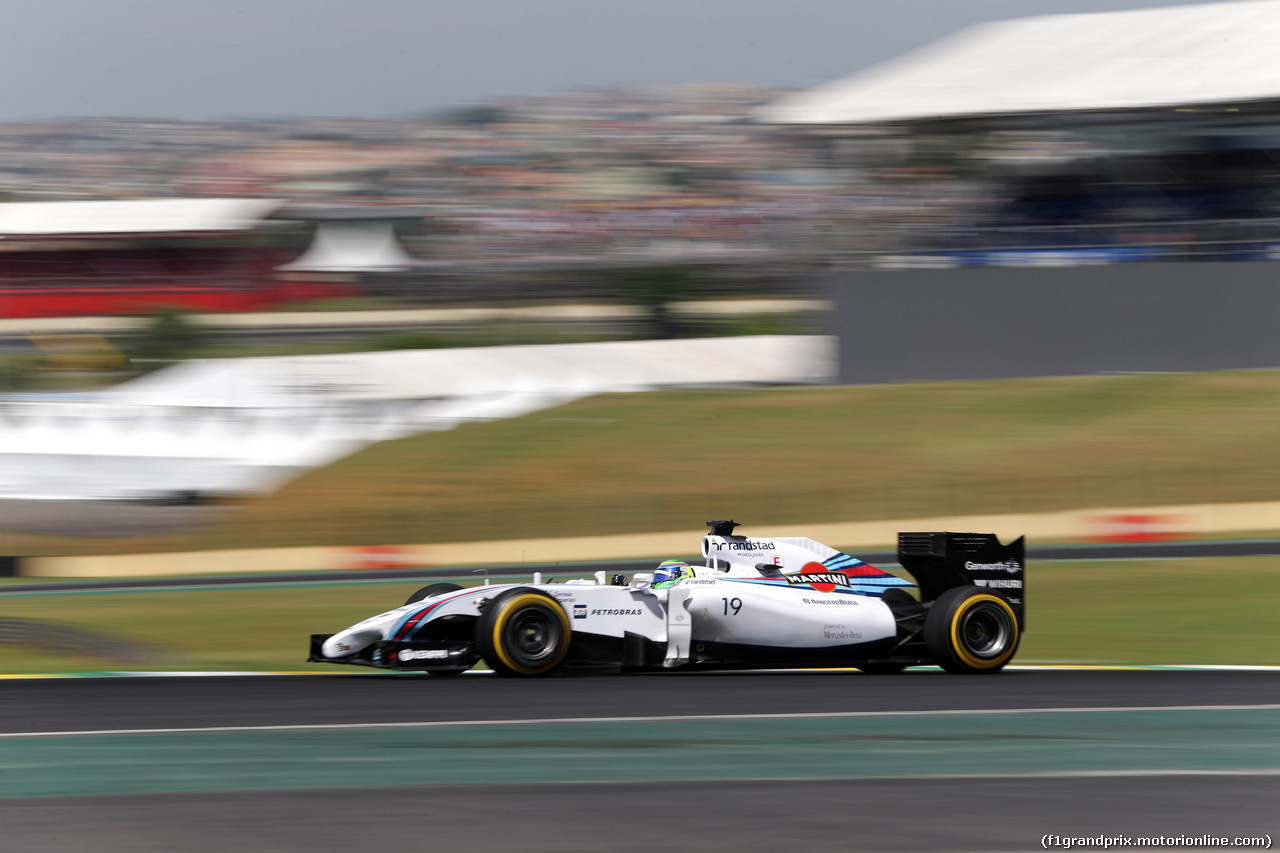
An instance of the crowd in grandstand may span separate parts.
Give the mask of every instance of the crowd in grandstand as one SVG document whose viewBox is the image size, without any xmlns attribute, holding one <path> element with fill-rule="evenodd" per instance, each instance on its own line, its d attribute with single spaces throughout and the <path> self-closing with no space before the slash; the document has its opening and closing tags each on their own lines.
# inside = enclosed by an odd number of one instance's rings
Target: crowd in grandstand
<svg viewBox="0 0 1280 853">
<path fill-rule="evenodd" d="M 420 259 L 462 264 L 740 258 L 796 259 L 977 246 L 1003 249 L 1222 241 L 1222 220 L 1259 220 L 1280 211 L 1280 180 L 1269 181 L 1271 152 L 1215 152 L 1213 128 L 1145 134 L 1167 149 L 1135 151 L 1122 122 L 1099 135 L 1056 127 L 1027 130 L 894 131 L 841 137 L 754 120 L 761 106 L 783 94 L 775 90 L 705 85 L 661 89 L 549 95 L 419 117 L 376 121 L 328 119 L 233 122 L 90 120 L 0 125 L 0 201 L 204 196 L 275 198 L 306 205 L 394 205 L 415 210 L 419 220 L 401 226 L 407 248 Z M 1253 225 L 1227 228 L 1226 239 L 1255 240 Z M 1149 225 L 1200 222 L 1169 232 Z"/>
<path fill-rule="evenodd" d="M 948 221 L 956 210 L 972 210 L 973 188 L 945 176 L 876 168 L 832 155 L 830 146 L 804 133 L 752 121 L 753 112 L 780 92 L 720 85 L 547 96 L 423 117 L 381 121 L 328 119 L 224 123 L 102 120 L 0 125 L 0 200 L 15 201 L 209 196 L 278 198 L 309 205 L 391 204 L 421 208 L 421 228 L 403 228 L 408 248 L 421 258 L 466 263 L 615 257 L 630 260 L 804 255 L 834 245 L 853 250 L 871 245 L 896 223 Z"/>
</svg>

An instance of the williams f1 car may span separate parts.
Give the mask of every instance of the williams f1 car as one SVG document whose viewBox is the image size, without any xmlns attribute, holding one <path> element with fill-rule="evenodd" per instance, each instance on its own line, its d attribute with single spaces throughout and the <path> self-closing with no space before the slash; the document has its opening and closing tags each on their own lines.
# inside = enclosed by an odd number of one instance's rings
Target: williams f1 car
<svg viewBox="0 0 1280 853">
<path fill-rule="evenodd" d="M 990 673 L 1000 670 L 1015 655 L 1025 623 L 1024 540 L 1005 546 L 991 533 L 899 533 L 898 560 L 915 584 L 808 538 L 735 536 L 733 521 L 715 521 L 701 543 L 704 566 L 668 560 L 653 573 L 596 577 L 555 583 L 488 584 L 465 588 L 441 582 L 416 591 L 405 605 L 365 620 L 338 633 L 312 635 L 310 661 L 456 675 L 483 660 L 497 675 L 526 677 L 578 671 L 632 671 L 705 668 L 852 667 L 871 673 L 893 673 L 914 665 L 936 665 L 952 673 Z"/>
</svg>

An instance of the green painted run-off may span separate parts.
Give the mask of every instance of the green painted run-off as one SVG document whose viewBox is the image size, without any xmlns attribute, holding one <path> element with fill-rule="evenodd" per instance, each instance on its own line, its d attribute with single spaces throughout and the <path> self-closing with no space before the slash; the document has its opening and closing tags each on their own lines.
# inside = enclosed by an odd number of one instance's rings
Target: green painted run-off
<svg viewBox="0 0 1280 853">
<path fill-rule="evenodd" d="M 1006 775 L 1060 772 L 1249 770 L 1275 772 L 1280 766 L 1280 710 L 1152 711 L 718 721 L 549 723 L 502 726 L 65 736 L 0 739 L 0 797 L 450 784 L 622 781 L 901 777 L 964 774 Z"/>
</svg>

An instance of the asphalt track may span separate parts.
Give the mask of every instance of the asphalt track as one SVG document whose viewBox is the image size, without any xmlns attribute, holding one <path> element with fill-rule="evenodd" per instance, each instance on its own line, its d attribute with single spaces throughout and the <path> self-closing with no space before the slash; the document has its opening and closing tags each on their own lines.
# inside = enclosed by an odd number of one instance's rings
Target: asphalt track
<svg viewBox="0 0 1280 853">
<path fill-rule="evenodd" d="M 289 676 L 181 677 L 0 680 L 0 733 L 243 726 L 273 726 L 485 720 L 714 715 L 1119 707 L 1136 708 L 1211 705 L 1280 705 L 1280 671 L 1012 669 L 995 676 L 951 676 L 923 668 L 891 676 L 870 676 L 848 671 L 764 673 L 685 673 L 508 680 L 482 674 L 445 680 L 419 674 L 344 673 Z"/>
<path fill-rule="evenodd" d="M 1280 801 L 1280 671 L 1007 670 L 997 676 L 961 677 L 924 669 L 887 677 L 835 671 L 578 677 L 519 682 L 481 674 L 452 679 L 375 674 L 203 678 L 171 677 L 0 681 L 0 836 L 4 850 L 168 851 L 413 849 L 534 850 L 1023 850 L 1040 848 L 1043 836 L 1277 835 L 1276 802 Z"/>
</svg>

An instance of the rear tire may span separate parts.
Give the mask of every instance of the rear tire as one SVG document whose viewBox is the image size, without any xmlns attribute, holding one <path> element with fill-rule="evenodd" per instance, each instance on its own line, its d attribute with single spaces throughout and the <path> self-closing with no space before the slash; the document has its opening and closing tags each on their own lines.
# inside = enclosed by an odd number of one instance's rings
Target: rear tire
<svg viewBox="0 0 1280 853">
<path fill-rule="evenodd" d="M 947 590 L 934 601 L 927 616 L 924 631 L 925 644 L 930 655 L 939 666 L 950 673 L 989 673 L 998 671 L 1013 658 L 1020 641 L 1020 632 L 1016 615 L 1007 599 L 996 591 L 974 586 L 963 586 Z"/>
<path fill-rule="evenodd" d="M 506 591 L 487 602 L 476 624 L 476 646 L 482 657 L 497 675 L 516 677 L 533 677 L 547 675 L 557 668 L 567 653 L 571 638 L 570 620 L 561 605 L 552 597 L 535 589 L 518 587 Z"/>
<path fill-rule="evenodd" d="M 435 583 L 419 589 L 415 592 L 406 600 L 405 605 L 412 604 L 425 599 L 442 595 L 446 593 L 463 589 L 461 585 L 450 583 Z"/>
</svg>

